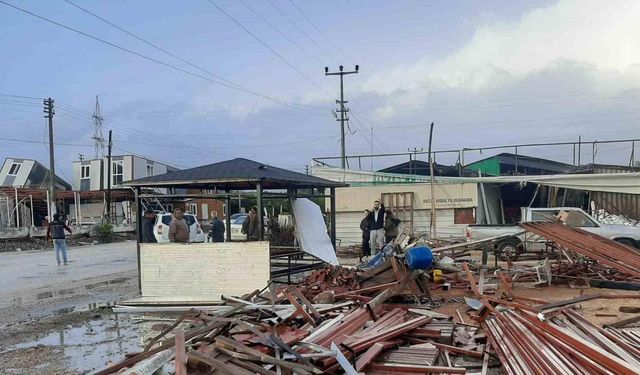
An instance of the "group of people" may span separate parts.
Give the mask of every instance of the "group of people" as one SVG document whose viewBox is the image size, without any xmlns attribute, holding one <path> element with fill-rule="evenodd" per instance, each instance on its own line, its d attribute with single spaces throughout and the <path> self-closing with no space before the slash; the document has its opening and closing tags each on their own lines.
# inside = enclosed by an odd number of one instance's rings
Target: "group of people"
<svg viewBox="0 0 640 375">
<path fill-rule="evenodd" d="M 365 215 L 360 224 L 360 228 L 362 231 L 362 255 L 366 258 L 372 255 L 376 255 L 388 243 L 394 240 L 398 235 L 398 226 L 401 221 L 396 217 L 390 209 L 386 209 L 384 205 L 378 200 L 376 200 L 371 210 L 367 209 L 363 210 Z"/>
<path fill-rule="evenodd" d="M 169 225 L 168 236 L 169 241 L 173 243 L 186 243 L 190 241 L 190 227 L 184 216 L 184 211 L 180 208 L 175 208 Z M 207 242 L 224 242 L 225 226 L 219 217 L 217 211 L 213 211 L 211 214 L 210 228 L 207 237 Z M 154 232 L 154 228 L 156 220 L 156 213 L 152 210 L 147 210 L 145 213 L 142 228 L 142 242 L 149 243 L 156 243 L 157 241 Z"/>
</svg>

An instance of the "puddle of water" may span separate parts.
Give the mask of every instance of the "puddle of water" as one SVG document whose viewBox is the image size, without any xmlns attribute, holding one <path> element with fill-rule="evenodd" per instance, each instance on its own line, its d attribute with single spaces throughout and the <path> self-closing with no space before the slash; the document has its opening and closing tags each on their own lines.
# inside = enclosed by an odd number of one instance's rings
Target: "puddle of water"
<svg viewBox="0 0 640 375">
<path fill-rule="evenodd" d="M 143 338 L 143 326 L 134 323 L 125 316 L 119 316 L 115 314 L 103 314 L 100 318 L 87 321 L 80 325 L 67 327 L 63 330 L 53 331 L 32 341 L 15 345 L 12 349 L 22 349 L 43 346 L 56 346 L 61 347 L 71 369 L 83 373 L 94 372 L 105 367 L 109 361 L 118 362 L 125 358 L 125 354 L 142 350 L 144 346 L 142 342 Z"/>
</svg>

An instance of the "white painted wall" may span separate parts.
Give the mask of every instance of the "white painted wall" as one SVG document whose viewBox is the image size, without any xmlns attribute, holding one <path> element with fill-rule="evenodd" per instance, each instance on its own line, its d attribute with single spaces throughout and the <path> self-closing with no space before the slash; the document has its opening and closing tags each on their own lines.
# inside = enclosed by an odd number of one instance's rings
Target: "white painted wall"
<svg viewBox="0 0 640 375">
<path fill-rule="evenodd" d="M 16 187 L 23 186 L 26 182 L 31 171 L 36 161 L 31 160 L 15 161 L 17 159 L 7 158 L 5 163 L 0 173 L 1 178 L 0 181 L 4 181 L 8 174 L 11 167 L 14 162 L 20 163 L 21 166 L 11 185 Z"/>
<path fill-rule="evenodd" d="M 267 286 L 270 278 L 269 242 L 242 242 L 186 244 L 141 244 L 140 254 L 142 296 L 144 300 L 181 302 L 198 301 L 220 301 L 222 296 L 239 296 Z"/>
<path fill-rule="evenodd" d="M 72 190 L 80 190 L 81 186 L 81 165 L 90 165 L 90 190 L 100 190 L 100 182 L 102 164 L 100 159 L 93 159 L 95 160 L 74 161 L 72 167 L 73 178 L 72 183 Z"/>
</svg>

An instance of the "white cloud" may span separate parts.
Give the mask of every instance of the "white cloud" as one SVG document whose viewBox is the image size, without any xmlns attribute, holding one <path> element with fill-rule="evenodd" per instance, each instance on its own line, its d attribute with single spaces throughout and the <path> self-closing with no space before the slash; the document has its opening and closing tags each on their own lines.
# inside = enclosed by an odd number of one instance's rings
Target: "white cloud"
<svg viewBox="0 0 640 375">
<path fill-rule="evenodd" d="M 419 96 L 418 90 L 422 92 L 432 89 L 454 88 L 476 93 L 497 89 L 538 71 L 548 69 L 561 62 L 571 61 L 590 66 L 596 72 L 613 71 L 626 76 L 635 86 L 639 83 L 640 43 L 640 23 L 636 22 L 640 14 L 640 1 L 579 1 L 573 0 L 560 2 L 551 6 L 531 11 L 515 22 L 495 22 L 478 26 L 472 38 L 455 53 L 438 61 L 424 59 L 412 65 L 400 66 L 390 72 L 373 76 L 360 86 L 361 91 L 389 95 L 400 91 L 406 95 L 409 91 Z"/>
</svg>

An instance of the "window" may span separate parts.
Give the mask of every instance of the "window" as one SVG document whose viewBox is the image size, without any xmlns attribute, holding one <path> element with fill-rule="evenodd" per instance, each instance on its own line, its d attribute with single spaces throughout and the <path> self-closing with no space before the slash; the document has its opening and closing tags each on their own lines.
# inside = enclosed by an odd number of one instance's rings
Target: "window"
<svg viewBox="0 0 640 375">
<path fill-rule="evenodd" d="M 147 164 L 146 168 L 147 172 L 147 176 L 153 176 L 154 174 L 154 165 L 148 164 Z"/>
<path fill-rule="evenodd" d="M 119 160 L 121 161 L 113 161 L 112 164 L 112 185 L 118 185 L 122 184 L 123 180 L 123 161 Z"/>
<path fill-rule="evenodd" d="M 8 175 L 17 175 L 20 169 L 21 165 L 21 163 L 12 163 L 12 164 L 9 171 Z"/>
<path fill-rule="evenodd" d="M 212 189 L 206 189 L 204 192 L 207 194 L 213 194 L 216 192 Z"/>
<path fill-rule="evenodd" d="M 454 208 L 454 224 L 475 224 L 476 222 L 474 208 Z"/>
<path fill-rule="evenodd" d="M 82 165 L 81 168 L 81 179 L 85 179 L 90 178 L 90 165 Z"/>
<path fill-rule="evenodd" d="M 189 212 L 192 214 L 197 216 L 198 211 L 197 208 L 197 204 L 193 203 L 190 203 L 189 206 Z"/>
<path fill-rule="evenodd" d="M 595 223 L 588 217 L 583 213 L 579 211 L 569 211 L 566 221 L 567 226 L 574 227 L 597 227 L 597 224 Z"/>
</svg>

